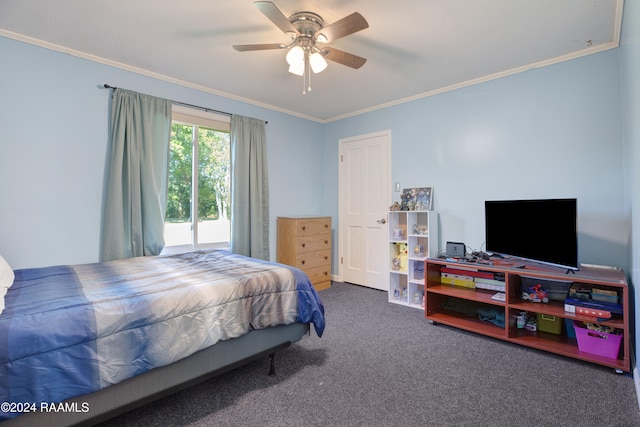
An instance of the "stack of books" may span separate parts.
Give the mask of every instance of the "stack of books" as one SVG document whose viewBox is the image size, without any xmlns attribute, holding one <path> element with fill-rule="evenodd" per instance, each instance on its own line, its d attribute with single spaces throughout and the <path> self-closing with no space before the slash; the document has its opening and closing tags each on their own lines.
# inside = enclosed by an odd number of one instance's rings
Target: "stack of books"
<svg viewBox="0 0 640 427">
<path fill-rule="evenodd" d="M 500 275 L 496 274 L 493 278 L 485 278 L 479 277 L 474 279 L 476 283 L 477 288 L 485 289 L 494 291 L 505 292 L 505 280 L 503 274 L 500 278 Z"/>
<path fill-rule="evenodd" d="M 604 319 L 609 319 L 615 314 L 622 314 L 623 312 L 617 291 L 594 287 L 590 285 L 582 284 L 574 284 L 569 288 L 569 293 L 565 300 L 564 308 L 566 312 L 578 314 Z"/>
<path fill-rule="evenodd" d="M 505 292 L 505 285 L 504 274 L 483 271 L 462 269 L 447 267 L 441 267 L 441 283 L 461 287 L 473 289 L 483 289 L 501 292 Z"/>
</svg>

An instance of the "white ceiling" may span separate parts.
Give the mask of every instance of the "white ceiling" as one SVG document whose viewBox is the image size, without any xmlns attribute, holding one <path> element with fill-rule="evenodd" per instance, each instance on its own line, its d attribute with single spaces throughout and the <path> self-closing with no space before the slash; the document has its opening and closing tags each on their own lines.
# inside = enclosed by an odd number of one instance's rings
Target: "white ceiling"
<svg viewBox="0 0 640 427">
<path fill-rule="evenodd" d="M 86 58 L 158 78 L 321 122 L 326 122 L 451 89 L 617 47 L 619 40 L 623 0 L 273 0 L 274 4 L 287 16 L 297 11 L 308 10 L 321 14 L 326 25 L 357 11 L 367 19 L 369 28 L 338 40 L 328 45 L 369 59 L 358 71 L 332 61 L 324 72 L 312 75 L 312 92 L 302 95 L 302 78 L 288 73 L 284 50 L 237 52 L 232 44 L 288 43 L 289 39 L 248 0 L 0 0 L 0 35 Z"/>
</svg>

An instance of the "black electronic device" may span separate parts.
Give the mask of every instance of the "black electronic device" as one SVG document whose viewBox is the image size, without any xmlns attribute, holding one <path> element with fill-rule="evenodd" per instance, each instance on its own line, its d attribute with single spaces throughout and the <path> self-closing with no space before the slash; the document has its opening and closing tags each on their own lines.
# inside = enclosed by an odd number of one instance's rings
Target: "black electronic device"
<svg viewBox="0 0 640 427">
<path fill-rule="evenodd" d="M 466 248 L 464 243 L 454 242 L 446 242 L 446 253 L 447 257 L 460 258 L 465 258 L 466 254 Z"/>
<path fill-rule="evenodd" d="M 578 271 L 577 204 L 577 198 L 559 199 L 513 200 L 485 201 L 485 229 L 486 251 L 562 267 Z"/>
</svg>

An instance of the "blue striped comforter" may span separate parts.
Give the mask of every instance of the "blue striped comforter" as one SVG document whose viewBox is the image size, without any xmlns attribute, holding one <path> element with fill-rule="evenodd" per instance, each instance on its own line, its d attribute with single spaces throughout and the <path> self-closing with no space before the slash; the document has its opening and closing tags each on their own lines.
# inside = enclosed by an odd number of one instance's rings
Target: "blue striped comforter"
<svg viewBox="0 0 640 427">
<path fill-rule="evenodd" d="M 319 337 L 324 331 L 324 307 L 305 274 L 295 268 L 214 250 L 192 252 L 178 255 L 138 258 L 105 263 L 17 270 L 15 282 L 5 297 L 6 309 L 0 316 L 0 402 L 52 403 L 95 391 L 157 367 L 169 364 L 220 341 L 240 336 L 251 330 L 298 322 L 312 322 Z M 19 414 L 0 412 L 0 420 Z"/>
</svg>

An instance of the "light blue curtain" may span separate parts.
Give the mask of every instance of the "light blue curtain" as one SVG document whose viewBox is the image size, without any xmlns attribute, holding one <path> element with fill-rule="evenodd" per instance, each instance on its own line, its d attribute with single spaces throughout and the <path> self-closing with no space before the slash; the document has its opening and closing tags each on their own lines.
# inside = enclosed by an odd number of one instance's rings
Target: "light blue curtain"
<svg viewBox="0 0 640 427">
<path fill-rule="evenodd" d="M 101 260 L 106 261 L 148 255 L 160 254 L 164 246 L 164 220 L 166 204 L 169 146 L 171 123 L 171 105 L 170 101 L 122 89 L 116 89 L 112 92 L 110 129 L 111 137 L 106 176 L 101 253 Z"/>
<path fill-rule="evenodd" d="M 235 253 L 269 261 L 269 199 L 265 122 L 261 120 L 233 115 L 231 121 L 231 163 L 232 167 L 231 188 L 231 251 Z"/>
</svg>

